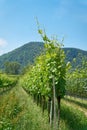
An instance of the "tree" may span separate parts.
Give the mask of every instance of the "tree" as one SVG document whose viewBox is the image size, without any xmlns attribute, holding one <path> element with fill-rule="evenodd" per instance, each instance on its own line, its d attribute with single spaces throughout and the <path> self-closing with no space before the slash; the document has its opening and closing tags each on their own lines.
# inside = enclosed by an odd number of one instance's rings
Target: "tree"
<svg viewBox="0 0 87 130">
<path fill-rule="evenodd" d="M 6 62 L 5 65 L 5 72 L 8 74 L 14 74 L 15 75 L 20 73 L 20 69 L 21 65 L 17 62 Z"/>
</svg>

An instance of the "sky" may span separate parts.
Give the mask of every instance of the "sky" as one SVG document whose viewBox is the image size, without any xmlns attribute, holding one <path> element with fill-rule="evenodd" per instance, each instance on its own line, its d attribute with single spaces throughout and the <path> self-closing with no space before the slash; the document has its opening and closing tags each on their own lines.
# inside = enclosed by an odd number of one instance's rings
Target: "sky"
<svg viewBox="0 0 87 130">
<path fill-rule="evenodd" d="M 38 30 L 37 26 L 36 19 L 37 18 L 42 29 L 45 30 L 45 31 L 48 36 L 49 37 L 56 36 L 60 42 L 64 37 L 63 45 L 64 43 L 64 47 L 72 47 L 81 49 L 87 51 L 87 0 L 0 0 L 0 55 L 1 55 L 8 52 L 13 50 L 29 42 L 34 41 L 40 41 L 42 40 L 40 35 L 38 34 Z"/>
</svg>

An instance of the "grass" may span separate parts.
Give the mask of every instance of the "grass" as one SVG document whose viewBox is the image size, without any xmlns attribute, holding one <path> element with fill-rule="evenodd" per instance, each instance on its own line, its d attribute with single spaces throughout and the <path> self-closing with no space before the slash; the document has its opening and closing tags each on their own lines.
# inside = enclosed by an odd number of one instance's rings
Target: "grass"
<svg viewBox="0 0 87 130">
<path fill-rule="evenodd" d="M 20 103 L 17 97 L 16 96 L 14 91 L 10 91 L 12 92 L 8 92 L 0 96 L 0 130 L 15 130 L 15 125 L 16 127 L 19 123 L 20 125 L 20 120 L 18 119 L 21 119 L 24 113 L 23 109 L 24 111 L 24 104 L 20 105 Z"/>
<path fill-rule="evenodd" d="M 64 101 L 62 101 L 61 112 L 61 119 L 65 121 L 65 123 L 67 126 L 67 130 L 87 130 L 87 118 L 84 113 L 85 112 L 82 112 L 76 108 L 72 105 L 68 106 L 70 105 L 66 105 L 68 104 Z"/>
<path fill-rule="evenodd" d="M 41 111 L 39 107 L 37 107 L 37 106 L 33 101 L 26 93 L 22 88 L 18 88 L 16 87 L 11 90 L 11 91 L 4 94 L 0 96 L 0 130 L 50 130 L 50 125 L 48 123 L 46 114 L 43 116 Z"/>
<path fill-rule="evenodd" d="M 48 122 L 47 112 L 45 110 L 45 114 L 43 115 L 39 106 L 36 105 L 36 103 L 34 103 L 32 98 L 20 87 L 15 87 L 8 91 L 4 93 L 2 94 L 4 95 L 0 95 L 0 130 L 52 130 Z M 61 112 L 60 129 L 58 130 L 87 130 L 87 117 L 84 113 L 87 109 L 86 107 L 87 103 L 86 101 L 81 102 L 81 100 L 76 100 L 72 98 L 66 98 L 62 100 L 61 107 Z M 81 111 L 82 110 L 84 111 Z"/>
<path fill-rule="evenodd" d="M 77 104 L 77 105 L 87 109 L 87 98 L 86 100 L 78 98 L 67 96 L 66 95 L 64 99 L 75 104 Z"/>
<path fill-rule="evenodd" d="M 66 96 L 64 99 L 64 100 L 69 106 L 71 104 L 74 108 L 78 109 L 83 112 L 84 112 L 84 113 L 87 117 L 87 100 L 82 100 L 84 99 L 77 98 Z"/>
</svg>

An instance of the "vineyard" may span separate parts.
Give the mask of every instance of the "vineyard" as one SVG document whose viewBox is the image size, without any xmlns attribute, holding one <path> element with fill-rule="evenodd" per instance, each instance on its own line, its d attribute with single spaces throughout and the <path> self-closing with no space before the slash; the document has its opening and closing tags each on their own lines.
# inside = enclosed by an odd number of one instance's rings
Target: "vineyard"
<svg viewBox="0 0 87 130">
<path fill-rule="evenodd" d="M 36 59 L 35 64 L 34 66 L 30 66 L 27 73 L 25 74 L 20 82 L 21 86 L 31 95 L 36 103 L 41 106 L 43 113 L 46 108 L 48 112 L 48 117 L 50 125 L 56 130 L 60 128 L 60 116 L 61 110 L 60 112 L 61 103 L 61 99 L 65 96 L 63 95 L 68 95 L 82 98 L 86 98 L 87 96 L 86 88 L 87 82 L 86 83 L 87 77 L 86 69 L 87 65 L 87 62 L 83 60 L 82 62 L 82 66 L 80 68 L 78 67 L 74 70 L 71 69 L 71 67 L 70 62 L 66 63 L 65 60 L 65 55 L 63 50 L 62 49 L 62 44 L 55 40 L 54 39 L 50 40 L 42 30 L 38 30 L 41 35 L 44 41 L 44 52 Z M 75 60 L 74 61 L 75 63 Z"/>
<path fill-rule="evenodd" d="M 29 66 L 24 74 L 20 76 L 21 77 L 17 76 L 8 75 L 1 73 L 0 76 L 0 93 L 3 93 L 9 89 L 13 89 L 14 92 L 12 93 L 9 92 L 11 96 L 11 100 L 10 97 L 7 92 L 9 102 L 11 102 L 11 106 L 9 110 L 9 105 L 5 106 L 5 103 L 9 104 L 10 103 L 6 102 L 6 98 L 4 99 L 2 103 L 0 100 L 1 106 L 0 104 L 2 115 L 1 113 L 0 120 L 0 125 L 1 123 L 0 128 L 2 130 L 13 130 L 18 129 L 22 130 L 23 129 L 27 130 L 30 126 L 26 127 L 27 126 L 29 121 L 32 120 L 32 126 L 34 123 L 35 127 L 31 126 L 30 130 L 37 130 L 41 129 L 45 130 L 46 128 L 54 130 L 86 130 L 87 128 L 87 75 L 87 62 L 84 57 L 82 63 L 80 67 L 78 66 L 74 69 L 73 70 L 70 62 L 66 63 L 65 58 L 66 57 L 64 52 L 62 48 L 64 46 L 54 39 L 49 39 L 45 33 L 41 30 L 39 29 L 38 31 L 42 38 L 44 42 L 44 49 L 42 53 L 36 59 L 34 65 Z M 35 108 L 32 108 L 33 104 L 36 109 L 40 109 L 40 113 L 44 115 L 43 119 L 41 116 L 42 121 L 46 116 L 46 122 L 44 123 L 48 124 L 42 128 L 38 122 L 42 123 L 40 121 L 40 119 L 37 123 L 38 125 L 38 129 L 35 123 L 35 119 L 33 123 L 33 119 L 29 118 L 35 116 L 33 115 L 37 112 L 31 110 Z M 29 106 L 30 102 L 32 104 L 31 109 L 28 107 L 29 111 L 26 108 L 26 106 L 24 102 L 26 102 L 26 100 Z M 28 118 L 28 114 L 32 111 L 32 115 Z M 9 115 L 10 120 L 7 123 L 6 121 Z M 7 117 L 3 118 L 4 114 L 5 111 L 6 116 Z M 6 125 L 3 123 L 5 118 Z M 26 97 L 29 98 L 29 102 L 26 98 Z M 16 86 L 16 89 L 12 87 Z M 20 102 L 24 103 L 20 105 Z M 19 124 L 16 124 L 18 120 Z M 75 59 L 72 61 L 75 62 Z M 27 96 L 25 95 L 29 95 L 29 97 Z M 23 99 L 21 100 L 21 98 L 25 98 Z M 13 106 L 12 102 L 14 102 Z M 7 111 L 5 109 L 6 106 Z M 13 122 L 10 121 L 12 120 Z"/>
<path fill-rule="evenodd" d="M 9 90 L 10 89 L 16 85 L 18 80 L 17 76 L 9 75 L 5 75 L 7 74 L 0 73 L 0 94 L 1 94 L 5 91 Z"/>
</svg>

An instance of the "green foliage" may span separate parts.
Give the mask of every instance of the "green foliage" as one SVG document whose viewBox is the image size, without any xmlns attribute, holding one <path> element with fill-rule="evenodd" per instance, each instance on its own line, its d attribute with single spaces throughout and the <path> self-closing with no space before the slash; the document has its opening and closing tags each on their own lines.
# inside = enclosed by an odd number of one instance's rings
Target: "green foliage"
<svg viewBox="0 0 87 130">
<path fill-rule="evenodd" d="M 54 110 L 55 107 L 53 101 L 54 95 L 54 91 L 53 89 L 55 85 L 55 98 L 57 98 L 58 102 L 58 111 L 60 108 L 60 100 L 65 94 L 65 86 L 66 80 L 65 82 L 66 70 L 67 66 L 65 62 L 65 54 L 62 48 L 62 46 L 57 40 L 53 39 L 49 39 L 43 31 L 39 30 L 39 34 L 40 33 L 42 38 L 44 41 L 44 50 L 42 54 L 36 59 L 34 65 L 30 67 L 28 71 L 22 78 L 20 82 L 20 85 L 25 89 L 32 95 L 33 95 L 34 99 L 36 99 L 38 105 L 40 103 L 42 107 L 43 112 L 44 112 L 45 106 L 45 102 L 47 102 L 47 103 L 52 101 L 52 106 Z M 52 112 L 53 117 L 51 118 L 54 118 L 54 112 Z M 54 84 L 53 85 L 53 80 L 55 80 Z M 48 116 L 50 113 L 50 112 L 48 112 Z M 49 110 L 51 111 L 51 109 Z M 59 122 L 59 119 L 58 120 Z"/>
<path fill-rule="evenodd" d="M 16 84 L 18 80 L 18 77 L 14 76 L 10 76 L 9 74 L 9 76 L 5 74 L 0 74 L 0 89 L 2 89 L 10 87 L 14 87 Z"/>
<path fill-rule="evenodd" d="M 70 95 L 81 97 L 87 97 L 87 93 L 86 89 L 87 83 L 87 61 L 85 60 L 82 61 L 82 66 L 80 68 L 78 67 L 73 71 L 68 71 L 67 73 L 66 88 L 67 93 Z"/>
<path fill-rule="evenodd" d="M 20 71 L 21 65 L 17 62 L 6 62 L 5 65 L 5 71 L 7 74 L 11 74 L 16 75 L 20 73 Z"/>
<path fill-rule="evenodd" d="M 65 61 L 65 56 L 64 52 L 61 48 L 58 42 L 53 40 L 48 40 L 48 38 L 43 40 L 46 40 L 45 44 L 44 42 L 45 48 L 45 49 L 44 53 L 37 58 L 35 64 L 36 65 L 30 68 L 28 73 L 24 76 L 24 79 L 22 85 L 23 86 L 27 87 L 30 92 L 30 93 L 34 93 L 38 94 L 41 93 L 39 94 L 46 96 L 47 94 L 47 97 L 52 96 L 50 95 L 52 92 L 51 93 L 52 89 L 52 78 L 55 77 L 56 91 L 56 96 L 59 97 L 57 96 L 63 97 L 65 92 L 65 87 L 62 86 L 65 86 L 65 77 L 66 69 L 66 65 L 64 59 Z M 45 36 L 44 36 L 45 38 L 47 37 Z M 50 43 L 47 43 L 48 42 Z"/>
</svg>

